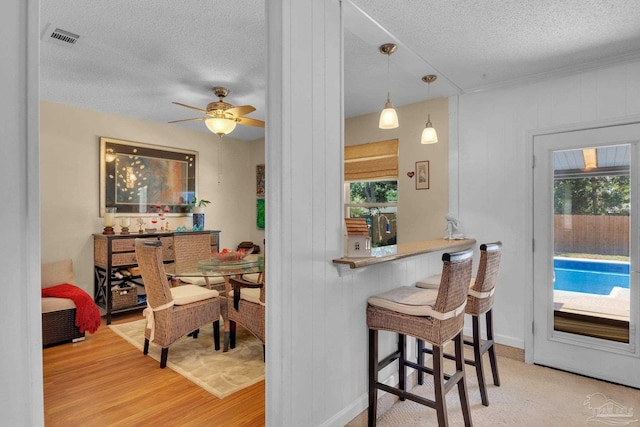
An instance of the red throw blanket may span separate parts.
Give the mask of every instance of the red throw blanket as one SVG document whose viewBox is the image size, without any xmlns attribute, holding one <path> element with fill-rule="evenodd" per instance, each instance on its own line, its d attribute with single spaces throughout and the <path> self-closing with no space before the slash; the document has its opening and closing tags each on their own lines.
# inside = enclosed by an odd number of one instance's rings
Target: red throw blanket
<svg viewBox="0 0 640 427">
<path fill-rule="evenodd" d="M 90 295 L 80 288 L 71 284 L 61 284 L 47 288 L 43 288 L 41 293 L 42 297 L 54 297 L 71 299 L 74 303 L 76 307 L 76 315 L 75 324 L 79 329 L 80 333 L 87 331 L 93 334 L 97 330 L 101 323 L 101 317 L 100 312 Z"/>
</svg>

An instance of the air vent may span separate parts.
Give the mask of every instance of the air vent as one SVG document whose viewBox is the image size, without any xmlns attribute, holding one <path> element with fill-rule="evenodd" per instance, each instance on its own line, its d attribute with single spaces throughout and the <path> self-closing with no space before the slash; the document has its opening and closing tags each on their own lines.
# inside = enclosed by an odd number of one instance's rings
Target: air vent
<svg viewBox="0 0 640 427">
<path fill-rule="evenodd" d="M 78 40 L 80 36 L 76 34 L 57 28 L 51 32 L 50 36 L 50 40 L 59 44 L 66 45 L 71 45 L 75 44 Z"/>
</svg>

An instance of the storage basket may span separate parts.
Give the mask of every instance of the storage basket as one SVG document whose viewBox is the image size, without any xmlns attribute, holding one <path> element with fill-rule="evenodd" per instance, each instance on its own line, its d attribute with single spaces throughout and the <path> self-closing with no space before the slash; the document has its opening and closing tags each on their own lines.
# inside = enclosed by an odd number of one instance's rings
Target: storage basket
<svg viewBox="0 0 640 427">
<path fill-rule="evenodd" d="M 124 308 L 132 307 L 137 305 L 137 286 L 135 285 L 124 287 L 117 287 L 112 290 L 112 301 L 111 299 L 112 310 L 116 310 Z"/>
</svg>

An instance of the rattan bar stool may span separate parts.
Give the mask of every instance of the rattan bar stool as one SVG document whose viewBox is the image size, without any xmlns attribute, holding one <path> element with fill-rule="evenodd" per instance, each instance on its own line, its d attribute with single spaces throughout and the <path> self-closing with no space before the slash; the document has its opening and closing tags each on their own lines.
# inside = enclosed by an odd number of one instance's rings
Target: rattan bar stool
<svg viewBox="0 0 640 427">
<path fill-rule="evenodd" d="M 500 386 L 500 382 L 494 345 L 493 332 L 493 318 L 492 313 L 495 287 L 499 270 L 502 251 L 502 242 L 493 242 L 480 245 L 480 258 L 477 275 L 470 282 L 465 313 L 472 316 L 473 341 L 464 340 L 464 344 L 474 347 L 474 360 L 465 359 L 465 363 L 475 367 L 478 381 L 482 404 L 487 407 L 489 404 L 483 367 L 483 355 L 488 352 L 494 385 Z M 424 353 L 431 354 L 431 350 L 424 347 L 424 342 L 418 339 L 418 364 L 424 364 Z M 433 276 L 425 282 L 421 282 L 416 285 L 421 288 L 433 288 L 439 277 Z M 480 316 L 485 313 L 486 339 L 483 343 L 481 337 Z M 418 383 L 423 384 L 423 374 L 418 370 Z M 445 354 L 444 358 L 453 359 L 453 355 Z"/>
<path fill-rule="evenodd" d="M 464 311 L 467 301 L 466 297 L 472 269 L 472 249 L 443 255 L 442 283 L 438 289 L 423 289 L 407 286 L 394 289 L 388 292 L 370 297 L 367 306 L 367 323 L 369 330 L 369 397 L 368 422 L 369 426 L 375 426 L 377 413 L 377 389 L 394 394 L 402 400 L 408 399 L 423 405 L 436 409 L 439 426 L 448 426 L 445 395 L 457 384 L 465 426 L 472 426 L 464 369 L 462 328 L 464 324 Z M 407 366 L 434 376 L 435 399 L 431 400 L 406 391 L 405 374 Z M 433 369 L 406 360 L 406 339 L 407 335 L 429 342 L 433 347 Z M 399 334 L 398 349 L 379 362 L 378 355 L 378 330 L 394 332 Z M 379 371 L 398 359 L 399 385 L 396 389 L 378 381 Z M 454 340 L 455 348 L 456 372 L 450 375 L 444 373 L 442 346 L 450 340 Z"/>
</svg>

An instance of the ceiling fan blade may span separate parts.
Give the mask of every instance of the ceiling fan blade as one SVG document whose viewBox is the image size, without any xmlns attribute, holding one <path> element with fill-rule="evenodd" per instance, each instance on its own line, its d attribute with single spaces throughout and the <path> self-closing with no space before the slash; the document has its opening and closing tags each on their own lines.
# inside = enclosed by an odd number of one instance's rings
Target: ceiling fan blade
<svg viewBox="0 0 640 427">
<path fill-rule="evenodd" d="M 244 105 L 246 106 L 238 106 L 230 108 L 226 110 L 225 109 L 225 113 L 229 113 L 237 117 L 245 115 L 250 113 L 256 110 L 254 106 L 248 105 Z"/>
<path fill-rule="evenodd" d="M 208 113 L 204 110 L 200 108 L 187 105 L 182 103 L 176 102 L 172 102 L 172 103 L 191 109 L 198 111 L 204 114 Z"/>
<path fill-rule="evenodd" d="M 250 118 L 242 117 L 237 117 L 237 122 L 242 125 L 245 125 L 259 127 L 265 127 L 265 122 L 263 121 Z"/>
<path fill-rule="evenodd" d="M 178 120 L 170 121 L 167 123 L 174 123 L 192 121 L 196 121 L 205 120 L 209 117 L 202 117 L 198 118 L 194 118 Z"/>
</svg>

